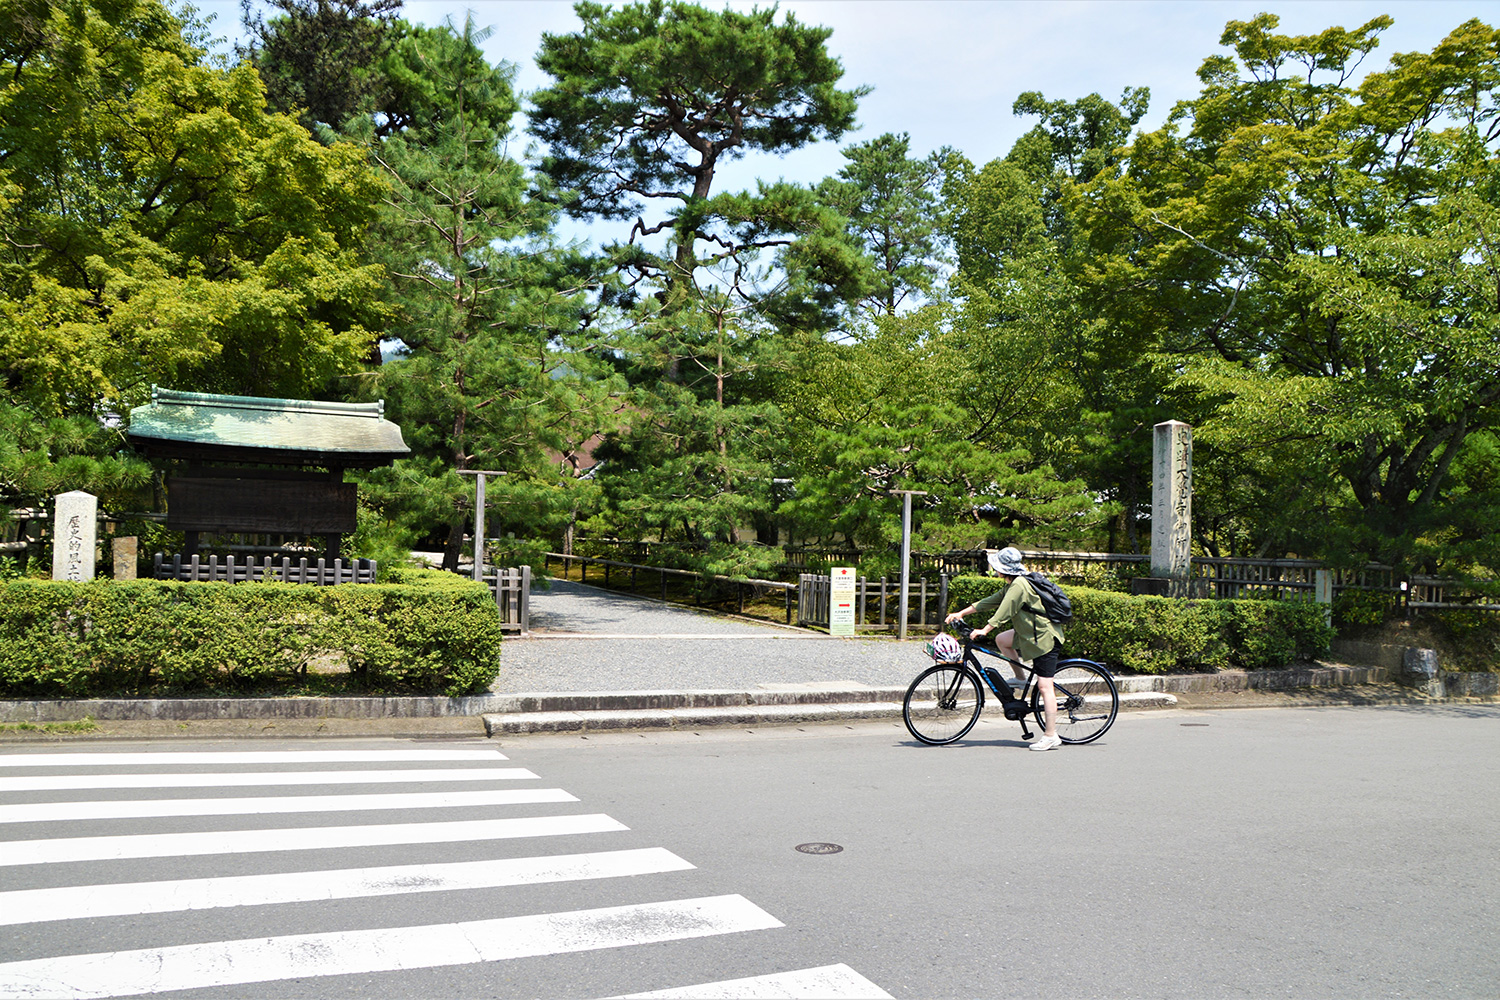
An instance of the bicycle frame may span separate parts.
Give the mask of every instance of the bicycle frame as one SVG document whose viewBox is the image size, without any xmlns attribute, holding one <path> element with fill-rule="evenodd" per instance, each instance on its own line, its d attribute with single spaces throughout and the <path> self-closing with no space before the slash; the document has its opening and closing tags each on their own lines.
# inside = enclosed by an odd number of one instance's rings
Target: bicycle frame
<svg viewBox="0 0 1500 1000">
<path fill-rule="evenodd" d="M 1036 684 L 1036 675 L 1033 669 L 1022 662 L 1005 656 L 997 650 L 992 650 L 974 644 L 966 637 L 963 641 L 964 655 L 963 664 L 972 670 L 982 683 L 980 690 L 980 708 L 983 709 L 984 689 L 988 687 L 1006 710 L 1006 716 L 1021 724 L 1023 740 L 1032 740 L 1034 736 L 1027 723 L 1026 710 L 1028 699 Z M 1000 680 L 1004 690 L 1000 689 L 975 656 L 975 652 L 981 652 L 1020 668 L 1025 677 L 1019 692 L 1012 690 L 1008 679 L 1002 676 Z M 1016 714 L 1012 716 L 1012 705 Z M 999 669 L 994 671 L 999 677 Z"/>
<path fill-rule="evenodd" d="M 1030 741 L 1035 737 L 1028 724 L 1028 710 L 1038 684 L 1038 678 L 1033 667 L 1022 661 L 1008 657 L 998 651 L 972 642 L 967 634 L 961 634 L 961 640 L 964 652 L 961 664 L 981 680 L 978 690 L 981 712 L 983 708 L 986 687 L 1001 702 L 1008 720 L 1020 722 L 1023 739 Z M 976 655 L 979 651 L 1019 669 L 1024 679 L 1019 691 L 1013 691 L 1007 678 L 998 678 L 1004 686 L 1003 692 L 981 665 Z M 1071 714 L 1083 701 L 1072 692 L 1060 686 L 1054 691 L 1059 712 L 1067 711 Z M 1059 671 L 1071 664 L 1085 664 L 1097 669 L 1107 676 L 1111 673 L 1105 665 L 1080 657 L 1069 657 L 1058 662 Z M 995 669 L 997 677 L 1001 671 Z"/>
</svg>

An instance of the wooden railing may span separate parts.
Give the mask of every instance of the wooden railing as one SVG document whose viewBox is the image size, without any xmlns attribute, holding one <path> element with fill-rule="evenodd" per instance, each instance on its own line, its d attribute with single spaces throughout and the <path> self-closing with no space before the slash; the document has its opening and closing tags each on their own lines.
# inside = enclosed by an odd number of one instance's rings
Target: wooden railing
<svg viewBox="0 0 1500 1000">
<path fill-rule="evenodd" d="M 882 577 L 873 581 L 866 577 L 858 577 L 856 583 L 855 630 L 873 631 L 897 629 L 899 623 L 900 581 Z M 907 623 L 920 627 L 941 625 L 946 612 L 948 597 L 948 576 L 944 573 L 930 588 L 928 577 L 908 581 Z M 798 624 L 829 627 L 831 612 L 831 576 L 801 573 L 798 586 Z M 929 597 L 933 602 L 929 613 Z"/>
<path fill-rule="evenodd" d="M 372 583 L 376 582 L 377 564 L 374 560 L 315 559 L 298 558 L 295 562 L 289 558 L 237 559 L 231 554 L 221 561 L 216 554 L 205 559 L 195 554 L 185 560 L 180 553 L 169 557 L 159 552 L 154 555 L 153 578 L 191 582 L 278 582 L 329 586 L 354 583 Z"/>
</svg>

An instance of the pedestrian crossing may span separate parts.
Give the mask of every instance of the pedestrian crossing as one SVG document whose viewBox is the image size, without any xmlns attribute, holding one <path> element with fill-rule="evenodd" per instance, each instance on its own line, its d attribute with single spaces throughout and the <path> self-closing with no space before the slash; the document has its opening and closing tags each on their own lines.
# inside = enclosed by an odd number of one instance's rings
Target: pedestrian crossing
<svg viewBox="0 0 1500 1000">
<path fill-rule="evenodd" d="M 740 894 L 692 894 L 694 865 L 661 846 L 630 846 L 617 838 L 629 828 L 559 788 L 541 787 L 542 779 L 492 749 L 414 748 L 398 749 L 0 753 L 0 926 L 0 997 L 100 998 L 228 988 L 231 995 L 279 996 L 278 984 L 297 983 L 303 996 L 321 977 L 360 976 L 364 995 L 454 994 L 444 975 L 477 973 L 501 983 L 519 963 L 547 958 L 571 963 L 547 968 L 589 983 L 590 955 L 732 937 L 745 962 L 762 954 L 754 935 L 784 927 L 776 917 Z M 624 997 L 889 997 L 887 993 L 845 964 L 701 982 L 659 968 Z M 461 903 L 483 893 L 485 916 Z M 548 892 L 567 905 L 547 908 Z M 417 786 L 421 791 L 381 789 L 377 786 Z M 559 984 L 557 995 L 585 995 Z"/>
</svg>

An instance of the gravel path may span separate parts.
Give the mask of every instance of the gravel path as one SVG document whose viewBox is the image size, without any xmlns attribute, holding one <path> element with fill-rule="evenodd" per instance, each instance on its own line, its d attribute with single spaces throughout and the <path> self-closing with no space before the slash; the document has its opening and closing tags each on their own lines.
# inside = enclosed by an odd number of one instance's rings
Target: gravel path
<svg viewBox="0 0 1500 1000">
<path fill-rule="evenodd" d="M 878 686 L 906 685 L 927 662 L 920 641 L 899 642 L 889 639 L 832 639 L 815 633 L 662 604 L 577 583 L 553 580 L 549 591 L 533 591 L 531 617 L 534 637 L 505 640 L 500 674 L 492 688 L 495 693 L 651 690 L 751 690 L 774 686 L 850 683 Z"/>
</svg>

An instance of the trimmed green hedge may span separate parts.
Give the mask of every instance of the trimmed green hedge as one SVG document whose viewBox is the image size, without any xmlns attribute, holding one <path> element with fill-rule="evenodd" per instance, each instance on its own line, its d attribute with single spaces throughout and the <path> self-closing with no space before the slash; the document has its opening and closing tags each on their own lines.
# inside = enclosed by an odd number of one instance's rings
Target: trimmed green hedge
<svg viewBox="0 0 1500 1000">
<path fill-rule="evenodd" d="M 1309 602 L 1253 600 L 1177 600 L 1071 587 L 1065 589 L 1073 604 L 1074 622 L 1065 628 L 1067 652 L 1143 673 L 1274 668 L 1326 654 L 1335 631 L 1326 624 L 1323 607 Z M 1001 581 L 979 576 L 961 576 L 950 581 L 949 611 L 960 609 L 995 591 Z"/>
<path fill-rule="evenodd" d="M 275 583 L 222 584 L 102 580 L 83 583 L 19 580 L 0 582 L 0 697 L 42 697 L 274 692 L 305 686 L 309 663 L 347 667 L 346 692 L 462 695 L 484 691 L 498 674 L 501 633 L 495 602 L 485 585 L 437 571 L 401 570 L 392 584 L 321 587 Z"/>
</svg>

